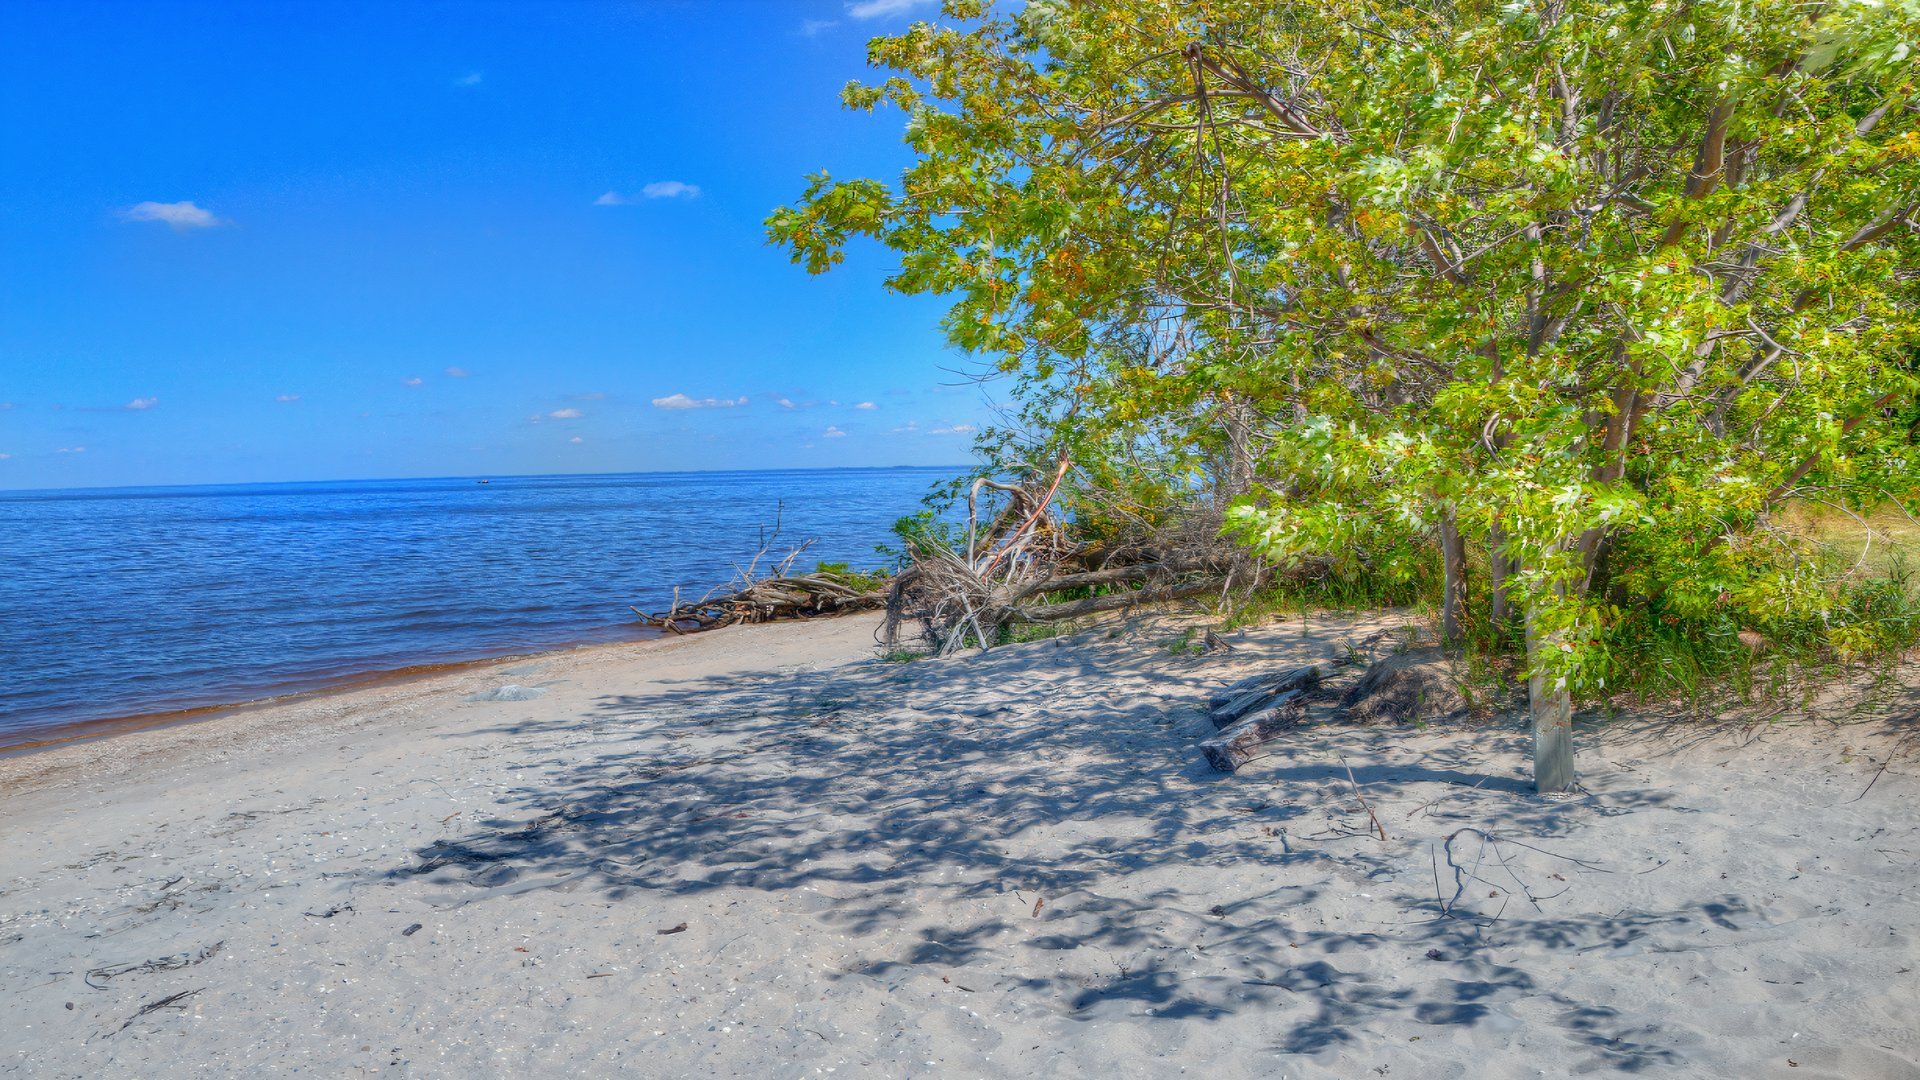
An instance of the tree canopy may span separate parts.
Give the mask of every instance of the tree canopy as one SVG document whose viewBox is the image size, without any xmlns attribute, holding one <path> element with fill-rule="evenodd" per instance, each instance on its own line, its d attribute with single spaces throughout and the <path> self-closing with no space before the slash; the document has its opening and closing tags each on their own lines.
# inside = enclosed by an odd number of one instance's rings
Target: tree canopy
<svg viewBox="0 0 1920 1080">
<path fill-rule="evenodd" d="M 1437 540 L 1448 626 L 1508 627 L 1530 674 L 1544 789 L 1572 782 L 1562 743 L 1571 695 L 1605 685 L 1623 628 L 1650 619 L 1707 619 L 1760 628 L 1817 622 L 1836 651 L 1871 652 L 1881 632 L 1769 519 L 1787 501 L 1816 499 L 1852 508 L 1916 499 L 1920 371 L 1920 130 L 1914 92 L 1920 1 L 1552 0 L 1381 5 L 1363 0 L 1034 0 L 1011 14 L 952 0 L 940 20 L 870 44 L 882 80 L 847 87 L 849 106 L 901 108 L 914 161 L 896 182 L 814 176 L 799 202 L 769 219 L 770 235 L 815 273 L 837 264 L 858 236 L 899 253 L 891 288 L 948 297 L 947 335 L 1012 375 L 1049 436 L 1086 448 L 1147 438 L 1161 451 L 1216 462 L 1230 533 L 1277 564 L 1313 555 L 1377 560 Z M 1486 585 L 1467 587 L 1466 546 L 1485 552 Z"/>
</svg>

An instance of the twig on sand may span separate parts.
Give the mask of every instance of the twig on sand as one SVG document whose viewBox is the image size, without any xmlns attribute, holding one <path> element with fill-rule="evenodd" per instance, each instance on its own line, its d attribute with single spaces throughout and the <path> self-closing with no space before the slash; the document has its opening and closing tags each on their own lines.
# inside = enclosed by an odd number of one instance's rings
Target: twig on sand
<svg viewBox="0 0 1920 1080">
<path fill-rule="evenodd" d="M 1522 894 L 1537 911 L 1541 911 L 1538 901 L 1542 899 L 1551 899 L 1563 894 L 1570 889 L 1571 885 L 1553 894 L 1536 895 L 1532 893 L 1530 885 L 1515 872 L 1500 849 L 1496 845 L 1495 854 L 1502 868 L 1519 888 Z"/>
<path fill-rule="evenodd" d="M 1367 815 L 1379 839 L 1384 842 L 1388 837 L 1382 825 L 1364 795 L 1350 766 L 1341 754 L 1341 762 L 1356 796 Z"/>
<path fill-rule="evenodd" d="M 1447 791 L 1423 804 L 1417 807 L 1407 815 L 1409 820 L 1417 816 L 1421 813 L 1429 811 L 1434 807 L 1457 794 L 1457 791 Z M 1476 791 L 1485 783 L 1487 778 L 1483 778 L 1469 787 L 1468 792 Z"/>
<path fill-rule="evenodd" d="M 1450 917 L 1464 895 L 1468 881 L 1476 881 L 1497 889 L 1502 888 L 1478 875 L 1479 863 L 1490 844 L 1496 857 L 1530 903 L 1550 898 L 1535 896 L 1525 882 L 1518 877 L 1507 863 L 1498 845 L 1508 844 L 1571 863 L 1583 869 L 1599 873 L 1613 873 L 1613 871 L 1577 858 L 1560 854 L 1531 844 L 1496 835 L 1475 827 L 1466 827 L 1449 834 L 1442 843 L 1448 866 L 1452 870 L 1455 887 L 1452 898 L 1442 898 L 1437 856 L 1434 862 L 1436 894 L 1442 916 Z M 1482 846 L 1471 869 L 1458 863 L 1454 849 L 1454 841 L 1468 832 L 1481 838 Z M 1497 921 L 1499 912 L 1491 918 Z"/>
<path fill-rule="evenodd" d="M 202 987 L 174 994 L 147 1004 L 109 1035 L 116 1034 L 125 1030 L 141 1018 L 159 1010 L 171 1008 L 184 1010 L 186 1006 L 180 1003 L 186 999 L 196 995 L 206 988 Z"/>
<path fill-rule="evenodd" d="M 1861 801 L 1869 793 L 1908 739 L 1912 737 L 1914 733 L 1904 735 L 1889 749 L 1885 758 L 1877 769 L 1867 785 L 1860 793 L 1848 802 L 1852 803 Z"/>
<path fill-rule="evenodd" d="M 89 970 L 82 978 L 89 987 L 98 990 L 106 989 L 103 983 L 120 976 L 135 973 L 146 974 L 180 969 L 204 962 L 220 952 L 224 944 L 223 939 L 194 952 L 187 952 L 145 961 L 104 966 Z"/>
</svg>

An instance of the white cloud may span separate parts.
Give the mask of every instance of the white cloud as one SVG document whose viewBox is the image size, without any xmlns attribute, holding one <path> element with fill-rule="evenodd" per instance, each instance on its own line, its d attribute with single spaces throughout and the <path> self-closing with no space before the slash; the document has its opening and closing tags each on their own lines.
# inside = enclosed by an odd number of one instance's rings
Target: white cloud
<svg viewBox="0 0 1920 1080">
<path fill-rule="evenodd" d="M 483 81 L 483 73 L 479 71 L 473 71 L 454 79 L 452 83 L 455 87 L 464 88 L 471 88 L 479 86 Z"/>
<path fill-rule="evenodd" d="M 568 440 L 572 444 L 582 444 L 584 440 L 582 437 L 576 436 Z"/>
<path fill-rule="evenodd" d="M 904 14 L 924 6 L 930 6 L 933 0 L 858 0 L 847 5 L 846 10 L 848 15 L 855 19 L 871 19 Z"/>
<path fill-rule="evenodd" d="M 158 397 L 143 397 L 134 399 L 123 406 L 127 411 L 142 411 L 150 409 L 158 404 Z"/>
<path fill-rule="evenodd" d="M 0 461 L 9 460 L 13 456 L 9 453 L 0 452 Z"/>
<path fill-rule="evenodd" d="M 594 200 L 593 205 L 611 207 L 635 205 L 648 200 L 683 198 L 692 199 L 701 195 L 701 189 L 696 185 L 676 180 L 665 180 L 646 184 L 638 194 L 626 194 L 610 189 Z"/>
<path fill-rule="evenodd" d="M 845 437 L 848 433 L 835 426 L 830 426 L 822 433 L 824 438 L 840 438 Z"/>
<path fill-rule="evenodd" d="M 468 378 L 470 373 L 466 369 L 456 366 L 450 366 L 445 369 L 445 374 L 450 377 L 455 378 Z"/>
<path fill-rule="evenodd" d="M 297 394 L 282 394 L 277 396 L 275 400 L 280 403 L 290 403 L 299 401 L 302 397 Z"/>
<path fill-rule="evenodd" d="M 675 198 L 695 198 L 701 194 L 701 189 L 696 185 L 676 180 L 655 181 L 644 186 L 641 193 L 647 199 Z"/>
<path fill-rule="evenodd" d="M 874 410 L 878 408 L 875 403 L 870 401 L 864 401 L 852 406 L 857 410 Z"/>
<path fill-rule="evenodd" d="M 801 25 L 801 31 L 804 36 L 813 37 L 837 25 L 838 20 L 823 20 L 805 19 Z"/>
<path fill-rule="evenodd" d="M 423 384 L 423 379 L 416 376 L 410 377 L 404 380 L 404 385 L 411 387 L 417 387 Z"/>
<path fill-rule="evenodd" d="M 67 447 L 59 448 L 57 452 L 63 454 L 77 454 L 86 452 L 86 446 L 76 446 L 74 447 Z"/>
<path fill-rule="evenodd" d="M 918 421 L 908 421 L 907 423 L 890 429 L 890 433 L 896 434 L 913 433 L 920 431 L 920 426 Z"/>
<path fill-rule="evenodd" d="M 749 399 L 744 396 L 731 399 L 719 399 L 710 397 L 695 399 L 681 392 L 669 396 L 652 399 L 651 404 L 657 408 L 677 410 L 708 408 L 730 408 L 745 405 Z"/>
<path fill-rule="evenodd" d="M 555 410 L 546 415 L 552 419 L 576 419 L 581 417 L 585 414 L 581 410 L 569 407 Z"/>
<path fill-rule="evenodd" d="M 194 229 L 215 227 L 226 223 L 208 211 L 199 207 L 192 201 L 166 203 L 143 201 L 122 212 L 122 218 L 130 221 L 163 223 L 177 231 L 183 232 Z"/>
<path fill-rule="evenodd" d="M 794 409 L 799 407 L 794 402 L 787 398 L 783 397 L 778 400 L 778 405 L 783 408 L 788 409 Z"/>
<path fill-rule="evenodd" d="M 930 434 L 939 435 L 965 435 L 974 433 L 977 429 L 973 424 L 955 424 L 950 426 L 938 427 L 930 430 Z"/>
</svg>

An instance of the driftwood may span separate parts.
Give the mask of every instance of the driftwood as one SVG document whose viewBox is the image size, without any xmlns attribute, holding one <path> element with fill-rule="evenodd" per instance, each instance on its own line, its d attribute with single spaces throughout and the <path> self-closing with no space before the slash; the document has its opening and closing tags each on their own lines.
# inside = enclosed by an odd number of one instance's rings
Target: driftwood
<svg viewBox="0 0 1920 1080">
<path fill-rule="evenodd" d="M 1306 690 L 1294 688 L 1274 698 L 1269 706 L 1233 724 L 1200 744 L 1200 750 L 1210 764 L 1220 772 L 1231 773 L 1258 756 L 1265 745 L 1295 728 L 1303 716 L 1306 700 Z"/>
<path fill-rule="evenodd" d="M 981 476 L 967 488 L 965 528 L 950 542 L 932 535 L 908 538 L 908 566 L 878 589 L 833 573 L 796 573 L 792 567 L 811 542 L 799 545 L 776 563 L 769 561 L 780 533 L 779 515 L 762 536 L 759 550 L 729 584 L 683 604 L 676 589 L 672 606 L 658 614 L 632 609 L 642 622 L 677 634 L 730 625 L 885 609 L 877 638 L 886 649 L 896 649 L 910 631 L 928 651 L 945 656 L 971 644 L 986 647 L 1002 641 L 1011 627 L 1062 621 L 1212 593 L 1224 596 L 1239 574 L 1244 585 L 1255 581 L 1217 542 L 1217 528 L 1202 531 L 1209 540 L 1200 544 L 1181 534 L 1168 543 L 1129 543 L 1095 556 L 1069 538 L 1067 528 L 1054 517 L 1056 497 L 1073 464 L 1063 456 L 1048 470 L 1022 466 L 1028 475 L 1017 483 Z M 1059 593 L 1095 589 L 1097 594 L 1062 601 Z"/>
<path fill-rule="evenodd" d="M 1209 700 L 1209 717 L 1217 729 L 1229 728 L 1253 711 L 1277 700 L 1280 695 L 1292 693 L 1317 686 L 1324 675 L 1319 664 L 1256 675 L 1232 684 L 1217 692 Z"/>
<path fill-rule="evenodd" d="M 1011 606 L 1006 614 L 1009 623 L 1038 623 L 1062 621 L 1110 611 L 1122 610 L 1140 605 L 1170 601 L 1218 591 L 1217 581 L 1203 580 L 1092 597 L 1079 600 L 1023 608 Z M 1054 591 L 1065 586 L 1048 587 L 1044 585 L 1035 590 L 1041 592 Z"/>
<path fill-rule="evenodd" d="M 697 601 L 675 605 L 664 612 L 652 615 L 632 608 L 643 622 L 678 634 L 740 623 L 755 623 L 794 618 L 807 618 L 876 609 L 884 605 L 885 593 L 860 591 L 831 575 L 813 574 L 764 578 L 722 595 L 709 595 Z"/>
<path fill-rule="evenodd" d="M 1208 716 L 1219 732 L 1199 745 L 1203 755 L 1213 767 L 1228 774 L 1261 755 L 1266 744 L 1293 730 L 1301 722 L 1308 699 L 1318 688 L 1330 664 L 1318 663 L 1254 675 L 1224 687 L 1208 699 Z"/>
<path fill-rule="evenodd" d="M 763 574 L 760 568 L 777 544 L 781 529 L 779 508 L 770 530 L 763 528 L 758 551 L 745 566 L 735 565 L 736 577 L 730 585 L 711 591 L 696 601 L 681 603 L 677 587 L 672 606 L 655 615 L 630 607 L 642 622 L 678 634 L 737 624 L 834 615 L 883 607 L 887 594 L 879 589 L 862 589 L 833 573 L 793 573 L 793 564 L 813 545 L 811 540 L 799 544 Z"/>
<path fill-rule="evenodd" d="M 895 579 L 886 599 L 886 616 L 878 636 L 887 649 L 898 647 L 907 628 L 916 628 L 920 645 L 942 656 L 971 645 L 987 647 L 1000 642 L 1012 627 L 1062 621 L 1220 591 L 1232 575 L 1211 550 L 1130 546 L 1096 556 L 1069 538 L 1067 528 L 1053 517 L 1055 500 L 1073 464 L 1063 456 L 1048 470 L 1023 465 L 1027 475 L 1020 483 L 981 478 L 968 489 L 966 528 L 951 542 L 923 536 L 910 542 L 911 565 Z M 1005 496 L 1005 506 L 984 517 L 980 502 L 983 491 Z M 1113 590 L 1069 600 L 1051 599 L 1068 590 Z"/>
</svg>

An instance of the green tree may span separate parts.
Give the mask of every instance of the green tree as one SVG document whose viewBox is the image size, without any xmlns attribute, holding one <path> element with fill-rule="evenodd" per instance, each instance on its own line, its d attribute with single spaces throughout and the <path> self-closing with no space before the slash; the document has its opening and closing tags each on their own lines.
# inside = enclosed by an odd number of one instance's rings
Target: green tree
<svg viewBox="0 0 1920 1080">
<path fill-rule="evenodd" d="M 1101 342 L 1132 331 L 1150 357 L 1124 394 L 1079 390 L 1077 422 L 1187 414 L 1184 438 L 1226 445 L 1230 491 L 1258 488 L 1232 511 L 1230 529 L 1272 558 L 1437 540 L 1447 626 L 1472 617 L 1500 627 L 1518 609 L 1542 791 L 1572 784 L 1571 695 L 1604 682 L 1617 627 L 1648 612 L 1736 611 L 1753 623 L 1827 614 L 1839 601 L 1803 560 L 1769 557 L 1758 540 L 1771 510 L 1808 494 L 1849 505 L 1914 499 L 1919 481 L 1908 424 L 1917 380 L 1920 163 L 1911 50 L 1920 30 L 1917 0 L 1804 5 L 1775 0 L 1550 0 L 1383 7 L 1358 0 L 1034 3 L 1009 16 L 950 2 L 944 19 L 871 44 L 871 60 L 892 75 L 846 92 L 852 106 L 899 105 L 916 159 L 896 185 L 815 177 L 800 203 L 772 216 L 770 234 L 815 272 L 839 262 L 851 237 L 872 236 L 901 254 L 893 288 L 949 296 L 948 335 L 1040 386 L 1085 387 Z M 1487 544 L 1495 580 L 1469 591 L 1464 544 Z M 1858 647 L 1838 626 L 1835 648 Z"/>
</svg>

